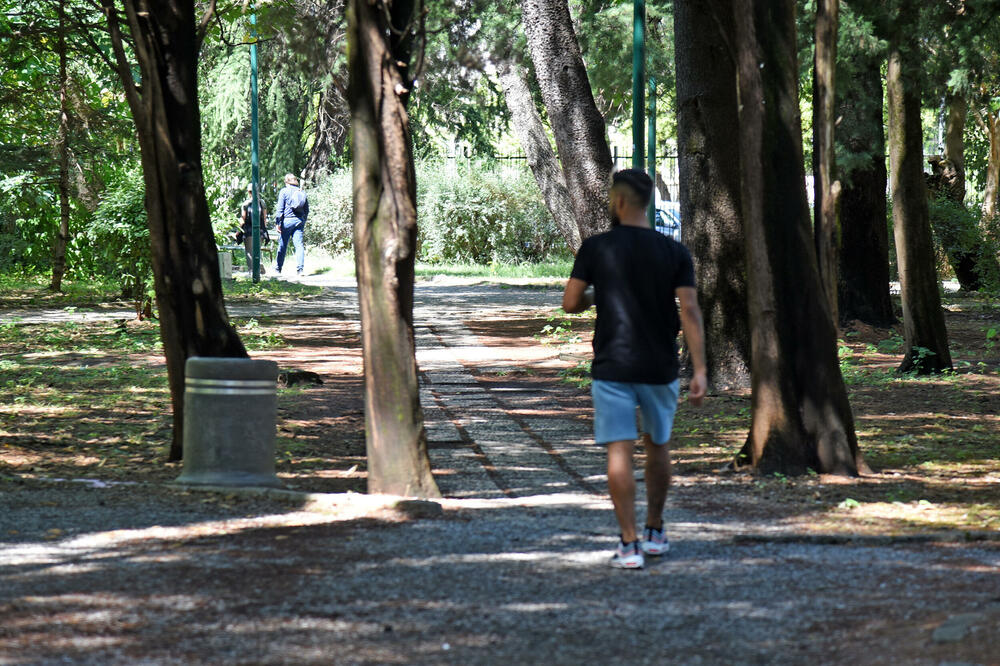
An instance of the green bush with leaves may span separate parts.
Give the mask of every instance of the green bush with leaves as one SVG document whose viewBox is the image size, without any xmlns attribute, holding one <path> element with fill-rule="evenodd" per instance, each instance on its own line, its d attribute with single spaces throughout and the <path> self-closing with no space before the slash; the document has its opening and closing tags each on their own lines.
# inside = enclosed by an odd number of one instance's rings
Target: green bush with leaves
<svg viewBox="0 0 1000 666">
<path fill-rule="evenodd" d="M 452 163 L 436 161 L 424 161 L 417 164 L 418 259 L 428 263 L 459 262 L 486 264 L 508 264 L 540 261 L 567 256 L 568 251 L 542 199 L 531 174 L 522 167 L 503 167 L 487 162 Z M 307 226 L 307 242 L 319 244 L 332 254 L 342 254 L 352 250 L 352 187 L 350 171 L 331 174 L 310 191 L 310 222 Z"/>
<path fill-rule="evenodd" d="M 116 278 L 120 281 L 123 296 L 134 299 L 137 304 L 149 298 L 152 281 L 151 247 L 144 201 L 145 190 L 141 168 L 136 165 L 118 174 L 109 185 L 90 223 L 79 235 L 89 246 L 91 252 L 80 255 L 86 256 L 89 262 L 88 268 L 92 273 Z"/>
<path fill-rule="evenodd" d="M 961 255 L 972 255 L 975 259 L 975 269 L 985 289 L 992 292 L 1000 291 L 1000 273 L 996 258 L 1000 250 L 999 237 L 982 228 L 979 223 L 980 215 L 977 207 L 971 207 L 941 197 L 931 199 L 929 205 L 929 213 L 936 242 L 939 261 L 939 274 L 952 272 L 942 270 L 945 256 L 953 266 Z"/>
</svg>

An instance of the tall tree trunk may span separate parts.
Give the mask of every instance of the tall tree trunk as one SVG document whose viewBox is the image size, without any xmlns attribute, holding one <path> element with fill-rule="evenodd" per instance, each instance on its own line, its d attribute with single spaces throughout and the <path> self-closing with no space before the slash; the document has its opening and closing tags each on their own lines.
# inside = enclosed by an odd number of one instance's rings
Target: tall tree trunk
<svg viewBox="0 0 1000 666">
<path fill-rule="evenodd" d="M 840 182 L 836 180 L 836 161 L 834 137 L 835 127 L 835 82 L 839 0 L 816 0 L 815 46 L 813 88 L 813 122 L 815 178 L 814 213 L 814 234 L 820 279 L 834 323 L 839 322 L 837 292 L 840 243 L 839 199 L 841 191 Z"/>
<path fill-rule="evenodd" d="M 948 95 L 946 102 L 948 112 L 944 140 L 944 155 L 928 157 L 933 172 L 926 176 L 930 198 L 937 204 L 930 209 L 930 219 L 932 227 L 943 247 L 961 288 L 966 291 L 979 291 L 983 285 L 982 274 L 991 272 L 984 262 L 993 261 L 992 273 L 997 274 L 996 258 L 982 253 L 983 239 L 979 227 L 975 221 L 963 214 L 940 214 L 950 208 L 959 213 L 964 213 L 965 187 L 964 132 L 969 104 L 963 95 Z"/>
<path fill-rule="evenodd" d="M 695 267 L 699 302 L 703 308 L 709 381 L 715 389 L 750 386 L 750 375 L 745 246 L 740 207 L 740 181 L 739 160 L 735 159 L 739 142 L 735 65 L 731 42 L 733 31 L 732 0 L 705 3 L 697 0 L 678 0 L 674 6 L 675 57 L 677 80 L 679 187 L 683 241 L 691 249 Z"/>
<path fill-rule="evenodd" d="M 923 139 L 921 122 L 920 51 L 915 28 L 909 22 L 918 11 L 914 0 L 907 0 L 901 5 L 891 39 L 887 72 L 888 123 L 894 232 L 903 310 L 905 354 L 899 371 L 915 370 L 922 375 L 952 367 L 947 334 L 941 305 L 930 224 L 927 194 L 923 170 Z"/>
<path fill-rule="evenodd" d="M 523 23 L 536 75 L 552 128 L 568 191 L 573 193 L 572 200 L 582 238 L 607 230 L 610 224 L 607 202 L 607 196 L 613 164 L 607 140 L 604 120 L 596 106 L 566 0 L 521 0 Z"/>
<path fill-rule="evenodd" d="M 525 153 L 527 161 L 541 192 L 547 207 L 559 231 L 575 255 L 582 241 L 572 200 L 567 190 L 564 176 L 537 109 L 526 79 L 528 73 L 518 64 L 509 60 L 500 64 L 501 82 L 507 106 L 512 116 L 512 125 Z"/>
<path fill-rule="evenodd" d="M 964 131 L 968 115 L 968 99 L 962 94 L 948 94 L 947 99 L 948 116 L 946 122 L 944 141 L 944 156 L 951 164 L 955 170 L 954 179 L 950 184 L 949 198 L 959 204 L 963 204 L 965 199 L 965 190 L 966 184 Z"/>
<path fill-rule="evenodd" d="M 369 492 L 428 497 L 440 495 L 430 468 L 418 386 L 412 312 L 417 229 L 416 184 L 406 103 L 412 83 L 407 65 L 410 61 L 410 21 L 414 11 L 413 1 L 350 0 L 348 7 L 348 30 L 354 197 L 354 241 L 362 326 L 365 378 L 366 434 Z"/>
<path fill-rule="evenodd" d="M 199 45 L 193 0 L 125 0 L 125 10 L 141 74 L 141 88 L 135 84 L 124 51 L 115 0 L 102 0 L 116 57 L 116 65 L 137 127 L 146 193 L 146 204 L 151 243 L 154 284 L 174 416 L 170 461 L 181 459 L 183 448 L 183 403 L 185 362 L 190 356 L 247 357 L 246 350 L 229 320 L 224 306 L 216 246 L 205 195 L 201 162 L 201 128 L 198 98 L 197 71 Z"/>
<path fill-rule="evenodd" d="M 982 214 L 984 222 L 994 220 L 1000 212 L 998 204 L 1000 200 L 1000 111 L 987 110 L 980 114 L 982 121 L 986 128 L 989 139 L 989 148 Z"/>
<path fill-rule="evenodd" d="M 65 0 L 60 0 L 58 6 L 58 18 L 59 22 L 57 48 L 59 60 L 60 109 L 57 136 L 57 145 L 59 169 L 58 185 L 60 209 L 60 222 L 54 245 L 53 258 L 53 271 L 49 289 L 54 292 L 59 292 L 66 269 L 66 254 L 69 237 L 70 207 L 69 196 L 70 183 L 69 164 L 69 111 L 68 88 Z"/>
<path fill-rule="evenodd" d="M 750 463 L 763 472 L 801 473 L 811 469 L 821 473 L 855 475 L 864 465 L 858 447 L 850 405 L 838 364 L 835 326 L 825 302 L 817 266 L 804 183 L 804 170 L 798 102 L 794 0 L 735 0 L 735 15 L 740 111 L 740 151 L 743 215 L 748 257 L 748 296 L 751 328 L 752 406 L 750 433 L 736 464 Z"/>
<path fill-rule="evenodd" d="M 313 133 L 313 143 L 305 166 L 302 171 L 303 178 L 307 181 L 315 183 L 321 175 L 331 170 L 334 159 L 343 153 L 349 128 L 347 126 L 348 119 L 344 117 L 345 97 L 339 81 L 332 81 L 320 95 L 316 111 L 315 129 Z"/>
<path fill-rule="evenodd" d="M 890 327 L 895 321 L 889 285 L 890 281 L 887 220 L 887 179 L 885 142 L 883 118 L 882 55 L 868 52 L 857 51 L 850 53 L 851 85 L 838 86 L 838 115 L 843 119 L 837 129 L 838 144 L 857 166 L 841 175 L 844 185 L 840 201 L 841 239 L 838 298 L 839 314 L 843 321 L 857 320 L 879 327 Z"/>
</svg>

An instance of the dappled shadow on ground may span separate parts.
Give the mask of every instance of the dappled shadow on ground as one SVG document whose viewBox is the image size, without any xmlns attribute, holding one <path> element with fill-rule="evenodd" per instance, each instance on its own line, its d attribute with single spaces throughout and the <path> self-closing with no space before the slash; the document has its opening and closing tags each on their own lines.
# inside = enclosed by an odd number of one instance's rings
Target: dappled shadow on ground
<svg viewBox="0 0 1000 666">
<path fill-rule="evenodd" d="M 984 640 L 942 645 L 927 642 L 931 630 L 951 615 L 973 611 L 978 638 L 998 637 L 1000 609 L 990 605 L 1000 580 L 1000 551 L 985 549 L 954 550 L 945 545 L 885 548 L 739 542 L 724 525 L 672 512 L 672 553 L 640 572 L 613 572 L 606 565 L 614 535 L 607 503 L 587 496 L 450 504 L 441 519 L 413 521 L 397 515 L 371 515 L 342 520 L 320 514 L 274 513 L 277 507 L 231 512 L 214 505 L 184 522 L 160 527 L 118 519 L 85 533 L 46 542 L 19 541 L 0 546 L 5 566 L 0 576 L 0 657 L 32 663 L 62 660 L 83 664 L 169 663 L 397 663 L 434 664 L 651 662 L 772 663 L 793 657 L 796 662 L 849 663 L 861 656 L 854 648 L 903 662 L 919 658 L 954 659 L 983 663 Z M 144 501 L 131 501 L 133 512 L 144 512 Z"/>
</svg>

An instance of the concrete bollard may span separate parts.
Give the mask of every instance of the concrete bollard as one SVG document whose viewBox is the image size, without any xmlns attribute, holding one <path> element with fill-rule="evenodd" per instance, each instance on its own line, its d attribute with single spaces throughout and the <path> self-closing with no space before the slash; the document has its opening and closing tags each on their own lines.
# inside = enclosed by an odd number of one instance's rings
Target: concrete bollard
<svg viewBox="0 0 1000 666">
<path fill-rule="evenodd" d="M 218 251 L 218 257 L 220 272 L 220 276 L 222 279 L 231 280 L 233 277 L 233 259 L 231 251 Z"/>
<path fill-rule="evenodd" d="M 276 396 L 277 364 L 272 361 L 231 358 L 192 357 L 187 360 L 185 370 L 183 471 L 177 482 L 181 484 L 235 486 L 282 486 L 275 474 Z"/>
</svg>

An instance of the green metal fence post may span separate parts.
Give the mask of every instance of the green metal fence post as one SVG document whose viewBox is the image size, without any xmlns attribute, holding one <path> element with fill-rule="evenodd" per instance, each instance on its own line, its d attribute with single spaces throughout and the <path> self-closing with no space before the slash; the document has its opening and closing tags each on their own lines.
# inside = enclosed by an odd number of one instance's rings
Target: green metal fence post
<svg viewBox="0 0 1000 666">
<path fill-rule="evenodd" d="M 633 45 L 633 168 L 642 170 L 645 166 L 644 148 L 645 86 L 645 0 L 634 0 Z"/>
<path fill-rule="evenodd" d="M 252 283 L 260 283 L 261 245 L 260 192 L 258 126 L 258 100 L 256 15 L 252 13 L 250 18 L 251 28 L 250 60 L 251 68 L 251 162 L 252 196 L 251 200 L 252 222 Z"/>
<path fill-rule="evenodd" d="M 656 181 L 656 93 L 655 78 L 651 76 L 649 79 L 649 105 L 648 138 L 647 154 L 648 164 L 648 173 L 654 184 L 654 193 L 649 205 L 648 214 L 648 219 L 651 227 L 655 228 L 656 189 L 655 185 Z"/>
</svg>

